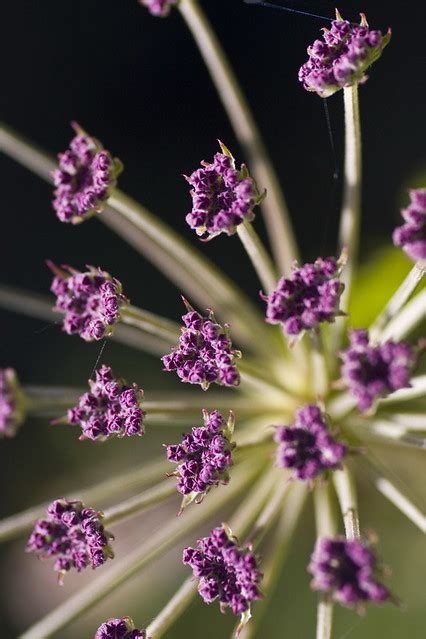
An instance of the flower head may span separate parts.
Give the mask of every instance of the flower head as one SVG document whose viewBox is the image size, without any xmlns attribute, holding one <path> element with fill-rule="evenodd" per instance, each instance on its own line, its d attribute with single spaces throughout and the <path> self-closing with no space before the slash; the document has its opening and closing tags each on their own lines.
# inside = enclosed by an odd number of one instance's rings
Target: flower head
<svg viewBox="0 0 426 639">
<path fill-rule="evenodd" d="M 406 222 L 401 226 L 396 228 L 393 234 L 393 241 L 396 246 L 402 247 L 404 251 L 411 259 L 415 260 L 426 259 L 426 188 L 421 189 L 414 189 L 410 190 L 410 205 L 401 211 L 403 217 Z"/>
<path fill-rule="evenodd" d="M 390 599 L 390 592 L 384 585 L 377 581 L 377 560 L 370 546 L 355 539 L 348 540 L 340 537 L 334 538 L 323 538 L 318 539 L 307 570 L 314 576 L 311 584 L 314 589 L 330 594 L 333 600 L 348 607 L 355 607 L 367 602 L 382 603 Z"/>
<path fill-rule="evenodd" d="M 192 187 L 191 193 L 193 205 L 192 211 L 186 216 L 186 220 L 190 227 L 201 237 L 211 239 L 221 233 L 231 235 L 235 233 L 237 226 L 246 221 L 252 221 L 254 217 L 254 208 L 265 197 L 259 194 L 255 181 L 249 175 L 246 166 L 242 165 L 239 170 L 235 166 L 235 161 L 229 150 L 220 142 L 222 152 L 215 155 L 212 163 L 202 162 L 202 168 L 195 171 L 186 179 Z"/>
<path fill-rule="evenodd" d="M 117 179 L 123 168 L 120 160 L 112 157 L 109 151 L 104 150 L 100 142 L 86 133 L 77 123 L 71 123 L 76 135 L 72 140 L 68 150 L 58 155 L 59 161 L 59 167 L 52 173 L 55 187 L 53 206 L 59 219 L 63 222 L 79 223 L 102 211 L 113 187 L 115 187 Z"/>
<path fill-rule="evenodd" d="M 132 619 L 128 617 L 122 617 L 124 618 L 111 619 L 101 624 L 96 633 L 94 639 L 146 639 L 146 634 L 145 630 L 136 628 Z"/>
<path fill-rule="evenodd" d="M 104 365 L 95 372 L 95 380 L 89 380 L 90 392 L 86 392 L 81 396 L 77 405 L 68 411 L 67 420 L 70 424 L 79 425 L 83 431 L 79 439 L 105 440 L 114 436 L 122 437 L 144 434 L 143 423 L 145 413 L 141 407 L 143 392 L 136 384 L 130 386 L 126 384 L 124 380 L 115 378 L 112 369 L 108 366 Z"/>
<path fill-rule="evenodd" d="M 240 547 L 227 526 L 223 525 L 212 530 L 209 536 L 198 540 L 196 548 L 188 547 L 183 550 L 183 563 L 191 566 L 194 576 L 200 579 L 198 587 L 198 591 L 205 603 L 210 603 L 218 599 L 222 608 L 230 607 L 234 615 L 242 615 L 250 610 L 251 602 L 261 598 L 259 586 L 263 574 L 259 571 L 257 558 L 248 547 L 244 548 Z"/>
<path fill-rule="evenodd" d="M 350 341 L 350 347 L 339 355 L 343 362 L 341 369 L 342 379 L 348 387 L 351 393 L 356 398 L 360 411 L 366 411 L 371 407 L 376 399 L 385 397 L 396 390 L 410 386 L 410 375 L 416 361 L 414 350 L 408 343 L 389 340 L 378 346 L 369 345 L 368 330 L 352 330 L 349 335 Z"/>
<path fill-rule="evenodd" d="M 25 414 L 24 397 L 17 378 L 16 372 L 10 368 L 0 369 L 0 437 L 13 437 L 24 420 Z"/>
<path fill-rule="evenodd" d="M 184 497 L 183 508 L 192 501 L 198 499 L 202 499 L 209 490 L 220 483 L 227 483 L 229 479 L 228 469 L 232 463 L 232 450 L 235 445 L 230 440 L 233 432 L 234 422 L 234 417 L 231 412 L 227 422 L 218 411 L 207 412 L 203 411 L 203 426 L 192 428 L 191 433 L 184 434 L 180 444 L 167 446 L 167 457 L 169 461 L 178 464 L 175 474 L 178 478 L 177 489 Z"/>
<path fill-rule="evenodd" d="M 139 0 L 141 5 L 147 7 L 151 14 L 157 17 L 166 17 L 169 13 L 172 6 L 177 4 L 177 0 Z"/>
<path fill-rule="evenodd" d="M 275 441 L 279 444 L 276 456 L 278 467 L 293 469 L 292 478 L 302 480 L 312 480 L 322 472 L 331 469 L 338 469 L 347 451 L 346 446 L 334 438 L 328 429 L 325 417 L 317 405 L 308 405 L 297 410 L 294 423 L 289 426 L 278 426 L 275 436 Z"/>
<path fill-rule="evenodd" d="M 184 325 L 179 341 L 179 345 L 169 354 L 164 356 L 162 360 L 165 371 L 175 371 L 183 382 L 200 385 L 206 391 L 211 383 L 227 386 L 237 386 L 240 381 L 240 376 L 234 360 L 241 355 L 238 351 L 232 350 L 232 343 L 229 334 L 229 326 L 217 323 L 213 311 L 209 310 L 207 316 L 202 316 L 197 312 L 185 301 L 188 311 L 182 318 Z"/>
<path fill-rule="evenodd" d="M 112 334 L 114 326 L 120 318 L 120 308 L 129 302 L 122 292 L 122 285 L 118 280 L 99 268 L 88 266 L 87 272 L 81 272 L 66 266 L 60 269 L 50 261 L 49 266 L 55 275 L 50 289 L 57 297 L 55 310 L 65 313 L 63 324 L 63 330 L 68 334 L 78 334 L 86 341 L 100 340 Z"/>
<path fill-rule="evenodd" d="M 332 256 L 324 259 L 318 258 L 313 264 L 308 263 L 299 268 L 295 267 L 289 278 L 281 277 L 276 288 L 269 296 L 261 295 L 267 302 L 266 322 L 273 324 L 282 324 L 287 336 L 296 336 L 307 330 L 315 328 L 323 322 L 334 322 L 335 317 L 343 314 L 339 308 L 340 297 L 345 285 L 338 279 L 342 266 L 342 260 L 336 261 Z"/>
<path fill-rule="evenodd" d="M 337 11 L 337 19 L 332 22 L 331 29 L 323 28 L 323 40 L 316 40 L 308 49 L 309 60 L 299 69 L 299 78 L 306 90 L 315 92 L 321 97 L 325 98 L 345 87 L 349 87 L 367 80 L 366 71 L 381 55 L 383 50 L 390 40 L 391 31 L 384 35 L 379 31 L 369 29 L 364 14 L 361 14 L 361 20 L 360 25 L 355 25 L 341 18 Z"/>
<path fill-rule="evenodd" d="M 95 569 L 104 563 L 109 558 L 114 557 L 108 541 L 113 537 L 102 525 L 103 514 L 87 507 L 80 501 L 71 501 L 64 499 L 57 499 L 47 507 L 47 518 L 38 520 L 35 525 L 27 544 L 27 550 L 36 552 L 39 558 L 55 557 L 54 570 L 58 572 L 61 581 L 66 572 L 74 568 L 79 572 L 90 565 Z"/>
</svg>

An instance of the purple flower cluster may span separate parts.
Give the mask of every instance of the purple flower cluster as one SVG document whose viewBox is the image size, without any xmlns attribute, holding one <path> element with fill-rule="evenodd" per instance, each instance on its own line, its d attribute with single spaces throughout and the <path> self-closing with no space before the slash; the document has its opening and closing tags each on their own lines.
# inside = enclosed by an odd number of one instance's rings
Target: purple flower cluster
<svg viewBox="0 0 426 639">
<path fill-rule="evenodd" d="M 139 0 L 141 5 L 147 7 L 151 14 L 157 17 L 165 17 L 169 14 L 171 7 L 177 3 L 177 0 Z"/>
<path fill-rule="evenodd" d="M 262 294 L 262 298 L 267 302 L 266 322 L 273 324 L 282 324 L 287 336 L 297 336 L 305 330 L 313 329 L 323 322 L 334 322 L 336 316 L 344 314 L 339 309 L 340 298 L 345 285 L 338 279 L 341 269 L 341 264 L 332 257 L 324 258 L 318 258 L 313 264 L 307 263 L 299 268 L 295 268 L 289 278 L 282 277 L 279 281 L 276 289 L 268 296 Z"/>
<path fill-rule="evenodd" d="M 143 391 L 138 388 L 136 384 L 129 386 L 123 380 L 114 378 L 113 371 L 109 366 L 104 365 L 96 371 L 95 381 L 89 379 L 90 392 L 86 392 L 81 396 L 77 405 L 68 411 L 67 420 L 71 425 L 79 425 L 83 431 L 79 439 L 105 440 L 113 436 L 123 437 L 144 434 L 143 423 L 145 413 L 141 408 L 141 403 L 143 396 Z"/>
<path fill-rule="evenodd" d="M 390 30 L 384 37 L 380 31 L 370 30 L 363 14 L 361 14 L 361 25 L 355 25 L 341 18 L 338 13 L 338 19 L 332 22 L 331 29 L 323 28 L 323 40 L 317 39 L 307 50 L 310 59 L 299 69 L 299 79 L 303 84 L 306 90 L 316 92 L 321 98 L 326 98 L 342 88 L 351 86 L 367 80 L 366 71 L 381 55 L 391 36 Z"/>
<path fill-rule="evenodd" d="M 414 189 L 410 190 L 410 206 L 400 211 L 406 223 L 394 230 L 393 237 L 393 241 L 396 246 L 402 247 L 405 252 L 412 260 L 426 260 L 426 188 L 421 189 Z"/>
<path fill-rule="evenodd" d="M 86 341 L 100 340 L 113 332 L 113 327 L 120 318 L 120 308 L 129 302 L 122 292 L 122 284 L 106 272 L 91 266 L 87 266 L 88 271 L 80 272 L 66 266 L 60 269 L 50 262 L 49 266 L 55 275 L 50 289 L 57 297 L 55 310 L 65 313 L 63 324 L 63 330 L 68 334 L 77 334 Z"/>
<path fill-rule="evenodd" d="M 71 140 L 69 149 L 58 155 L 59 163 L 59 168 L 53 172 L 53 179 L 55 187 L 53 206 L 59 219 L 63 222 L 80 223 L 103 209 L 112 189 L 116 184 L 116 180 L 122 169 L 122 163 L 116 158 L 112 158 L 111 154 L 103 148 L 100 142 L 87 134 L 75 123 L 71 123 L 77 135 Z"/>
<path fill-rule="evenodd" d="M 213 312 L 210 310 L 207 317 L 202 316 L 186 303 L 188 311 L 182 318 L 184 325 L 179 341 L 179 346 L 172 350 L 170 354 L 163 356 L 162 361 L 166 371 L 176 371 L 181 380 L 186 383 L 201 385 L 203 390 L 207 390 L 211 383 L 228 386 L 238 386 L 241 377 L 235 364 L 235 358 L 240 356 L 239 352 L 232 349 L 232 344 L 229 334 L 229 325 L 222 326 L 216 322 Z"/>
<path fill-rule="evenodd" d="M 218 598 L 222 608 L 230 607 L 235 616 L 242 614 L 250 609 L 251 602 L 261 598 L 258 585 L 261 580 L 262 575 L 258 569 L 257 560 L 249 548 L 239 548 L 228 528 L 223 525 L 212 530 L 209 536 L 198 540 L 196 548 L 188 547 L 183 550 L 183 563 L 191 566 L 194 576 L 200 578 L 198 589 L 200 595 L 207 604 Z"/>
<path fill-rule="evenodd" d="M 58 572 L 61 580 L 65 573 L 74 568 L 79 572 L 90 565 L 95 569 L 114 556 L 109 545 L 109 540 L 113 536 L 102 526 L 102 514 L 90 508 L 85 507 L 81 501 L 71 501 L 64 499 L 57 499 L 47 507 L 47 518 L 38 520 L 35 525 L 27 544 L 27 551 L 35 551 L 39 558 L 56 557 L 54 570 Z"/>
<path fill-rule="evenodd" d="M 223 232 L 230 236 L 236 232 L 236 227 L 246 220 L 251 222 L 254 218 L 253 208 L 264 198 L 259 193 L 254 180 L 249 176 L 246 166 L 242 165 L 239 170 L 235 168 L 235 161 L 228 149 L 221 144 L 223 153 L 216 153 L 212 163 L 202 162 L 202 168 L 195 171 L 186 179 L 191 186 L 192 210 L 186 217 L 187 224 L 201 237 L 210 239 Z"/>
<path fill-rule="evenodd" d="M 180 444 L 167 446 L 167 460 L 178 464 L 175 474 L 178 478 L 177 489 L 183 496 L 203 497 L 210 488 L 221 483 L 227 483 L 229 479 L 228 469 L 232 462 L 232 456 L 231 452 L 235 445 L 230 440 L 233 430 L 234 420 L 231 412 L 228 423 L 218 411 L 207 412 L 203 411 L 204 426 L 198 427 L 193 427 L 190 433 L 184 434 Z"/>
<path fill-rule="evenodd" d="M 16 374 L 14 370 L 10 368 L 0 369 L 0 437 L 14 437 L 25 416 L 22 391 L 20 389 Z"/>
<path fill-rule="evenodd" d="M 293 469 L 292 478 L 303 480 L 312 480 L 322 472 L 328 470 L 337 469 L 341 466 L 341 462 L 347 451 L 346 445 L 335 440 L 329 432 L 325 418 L 318 406 L 314 405 L 308 405 L 297 410 L 294 423 L 289 426 L 278 426 L 275 436 L 275 440 L 279 445 L 276 456 L 278 467 Z"/>
<path fill-rule="evenodd" d="M 390 599 L 390 592 L 386 587 L 377 581 L 377 560 L 371 548 L 367 545 L 358 540 L 348 540 L 338 537 L 336 538 L 320 538 L 317 543 L 308 568 L 313 577 L 311 585 L 314 589 L 330 594 L 333 600 L 348 607 L 356 607 L 367 602 L 382 603 Z"/>
<path fill-rule="evenodd" d="M 356 398 L 360 411 L 366 411 L 371 407 L 376 399 L 383 397 L 399 389 L 410 386 L 410 375 L 416 361 L 414 350 L 407 342 L 395 342 L 390 340 L 380 345 L 374 346 L 369 345 L 368 330 L 354 330 L 349 333 L 350 347 L 339 355 L 343 362 L 341 369 L 341 377 L 348 387 L 351 393 Z"/>
<path fill-rule="evenodd" d="M 94 639 L 146 639 L 146 634 L 145 630 L 136 628 L 132 619 L 128 617 L 122 617 L 124 618 L 111 619 L 101 624 L 97 631 Z"/>
</svg>

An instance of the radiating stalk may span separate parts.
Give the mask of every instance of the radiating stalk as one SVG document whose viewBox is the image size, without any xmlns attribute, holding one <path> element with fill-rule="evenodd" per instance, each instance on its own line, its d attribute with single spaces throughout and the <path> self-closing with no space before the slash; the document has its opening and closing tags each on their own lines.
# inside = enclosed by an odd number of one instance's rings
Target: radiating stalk
<svg viewBox="0 0 426 639">
<path fill-rule="evenodd" d="M 161 528 L 137 548 L 122 558 L 113 562 L 109 568 L 105 567 L 99 577 L 95 577 L 91 582 L 53 610 L 21 635 L 21 639 L 47 639 L 68 625 L 98 603 L 157 557 L 163 554 L 177 543 L 196 527 L 208 519 L 220 508 L 232 500 L 253 482 L 265 459 L 255 460 L 251 459 L 236 469 L 231 482 L 226 486 L 219 486 L 205 499 L 203 503 L 187 510 L 182 517 L 173 519 L 171 523 Z"/>
<path fill-rule="evenodd" d="M 336 533 L 336 522 L 330 487 L 330 483 L 319 483 L 315 486 L 314 497 L 315 518 L 318 538 L 323 537 L 333 537 Z M 320 595 L 317 611 L 317 616 L 316 639 L 331 639 L 333 618 L 333 602 L 323 595 Z"/>
<path fill-rule="evenodd" d="M 166 341 L 168 340 L 172 345 L 178 340 L 180 333 L 180 329 L 179 325 L 167 319 L 145 310 L 140 309 L 130 305 L 121 309 L 120 314 L 120 318 L 123 323 L 133 326 L 144 332 L 155 336 Z"/>
<path fill-rule="evenodd" d="M 395 485 L 385 478 L 381 477 L 375 481 L 376 488 L 413 523 L 424 533 L 426 533 L 426 515 L 419 510 L 410 500 L 397 489 Z"/>
<path fill-rule="evenodd" d="M 265 215 L 265 219 L 277 267 L 282 275 L 290 272 L 291 265 L 298 252 L 285 201 L 276 175 L 247 102 L 223 49 L 206 17 L 196 0 L 180 0 L 178 7 L 200 51 L 239 141 L 247 157 L 247 162 L 260 190 L 267 189 L 267 196 L 262 204 Z"/>
<path fill-rule="evenodd" d="M 362 419 L 352 419 L 344 424 L 353 429 L 353 432 L 360 436 L 361 440 L 370 439 L 387 443 L 393 443 L 399 446 L 403 445 L 421 449 L 426 449 L 426 438 L 409 433 L 409 427 L 398 424 L 394 421 L 383 419 L 366 420 Z M 425 426 L 422 430 L 426 430 Z"/>
<path fill-rule="evenodd" d="M 378 404 L 382 409 L 395 403 L 406 402 L 419 398 L 426 398 L 426 375 L 419 375 L 410 379 L 410 388 L 402 388 L 392 393 L 386 398 L 379 400 Z"/>
<path fill-rule="evenodd" d="M 254 229 L 253 225 L 249 222 L 245 222 L 237 227 L 237 232 L 242 243 L 253 265 L 266 294 L 270 294 L 275 288 L 277 281 L 277 275 L 273 264 L 267 251 L 258 235 Z"/>
<path fill-rule="evenodd" d="M 109 500 L 119 494 L 136 488 L 140 489 L 165 476 L 170 469 L 170 463 L 162 460 L 147 464 L 139 468 L 114 476 L 110 479 L 102 481 L 89 487 L 65 491 L 66 499 L 81 499 L 86 505 L 98 508 L 105 499 Z M 55 495 L 52 499 L 24 511 L 0 520 L 0 542 L 7 541 L 28 533 L 32 528 L 36 520 L 45 516 L 47 507 L 59 495 Z"/>
<path fill-rule="evenodd" d="M 116 523 L 120 523 L 130 517 L 139 514 L 151 506 L 156 505 L 160 503 L 172 495 L 176 494 L 176 487 L 174 482 L 163 481 L 163 482 L 139 494 L 109 508 L 104 511 L 104 524 L 108 526 Z"/>
<path fill-rule="evenodd" d="M 25 410 L 27 414 L 35 416 L 50 416 L 55 417 L 61 415 L 69 408 L 73 406 L 77 403 L 79 396 L 85 391 L 76 388 L 55 386 L 44 386 L 24 385 L 22 388 L 25 398 Z"/>
<path fill-rule="evenodd" d="M 387 325 L 381 333 L 378 341 L 383 342 L 390 339 L 397 341 L 404 339 L 420 324 L 426 322 L 426 289 L 424 289 L 409 301 L 391 321 Z"/>
<path fill-rule="evenodd" d="M 358 539 L 360 536 L 360 530 L 355 481 L 351 471 L 345 463 L 342 469 L 333 473 L 333 479 L 339 502 L 344 522 L 346 537 L 349 539 Z"/>
<path fill-rule="evenodd" d="M 369 329 L 370 339 L 373 341 L 377 341 L 381 333 L 389 322 L 393 320 L 401 310 L 422 279 L 426 272 L 426 261 L 418 261 L 382 311 Z"/>
<path fill-rule="evenodd" d="M 197 592 L 197 583 L 192 576 L 184 581 L 182 585 L 162 610 L 147 627 L 147 636 L 151 639 L 159 639 L 168 630 L 187 608 L 194 598 Z"/>
<path fill-rule="evenodd" d="M 323 398 L 327 395 L 329 388 L 329 374 L 326 354 L 324 344 L 320 330 L 310 331 L 310 335 L 312 348 L 311 355 L 311 366 L 312 388 L 314 388 L 316 393 L 319 398 Z"/>
</svg>

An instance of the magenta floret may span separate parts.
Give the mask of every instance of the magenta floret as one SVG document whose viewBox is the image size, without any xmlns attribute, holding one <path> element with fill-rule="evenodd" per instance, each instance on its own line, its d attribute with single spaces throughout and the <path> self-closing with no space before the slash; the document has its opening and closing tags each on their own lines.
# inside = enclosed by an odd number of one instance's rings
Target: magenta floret
<svg viewBox="0 0 426 639">
<path fill-rule="evenodd" d="M 405 221 L 403 225 L 395 229 L 393 235 L 393 241 L 396 246 L 401 247 L 408 256 L 413 260 L 426 260 L 426 188 L 421 189 L 413 189 L 409 191 L 410 198 L 410 202 L 409 206 L 401 211 L 401 213 Z"/>
<path fill-rule="evenodd" d="M 94 639 L 146 639 L 146 634 L 145 630 L 136 628 L 132 619 L 128 617 L 121 618 L 117 618 L 111 619 L 101 624 L 96 633 Z"/>
</svg>

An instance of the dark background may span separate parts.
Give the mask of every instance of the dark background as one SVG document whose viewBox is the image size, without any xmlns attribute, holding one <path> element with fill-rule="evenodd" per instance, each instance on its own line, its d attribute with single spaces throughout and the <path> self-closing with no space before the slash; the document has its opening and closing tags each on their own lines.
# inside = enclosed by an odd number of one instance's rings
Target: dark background
<svg viewBox="0 0 426 639">
<path fill-rule="evenodd" d="M 65 149 L 71 136 L 68 121 L 76 120 L 125 163 L 119 187 L 135 197 L 198 245 L 183 219 L 191 204 L 182 173 L 192 172 L 203 158 L 210 159 L 216 150 L 216 138 L 224 140 L 240 161 L 244 160 L 224 112 L 189 33 L 176 11 L 166 20 L 154 19 L 133 0 L 16 1 L 2 6 L 3 35 L 2 116 L 7 123 L 52 153 Z M 333 252 L 339 203 L 339 186 L 333 187 L 334 163 L 321 99 L 304 91 L 296 78 L 299 66 L 306 60 L 306 47 L 317 37 L 323 22 L 305 16 L 245 6 L 240 0 L 204 0 L 203 5 L 233 63 L 252 107 L 282 182 L 305 258 L 315 258 L 319 253 Z M 343 17 L 356 21 L 359 10 L 365 12 L 373 28 L 393 28 L 393 39 L 360 91 L 364 150 L 363 259 L 383 243 L 388 244 L 408 187 L 416 184 L 426 172 L 425 67 L 424 36 L 425 10 L 423 2 L 340 2 Z M 80 267 L 86 263 L 99 264 L 124 282 L 125 290 L 135 304 L 178 318 L 180 303 L 177 290 L 147 262 L 95 220 L 75 228 L 58 222 L 51 208 L 51 187 L 10 161 L 1 157 L 2 221 L 0 240 L 0 278 L 3 282 L 47 293 L 51 277 L 43 262 L 46 258 Z M 95 460 L 91 448 L 78 446 L 72 437 L 52 436 L 42 424 L 37 422 L 13 441 L 2 443 L 1 460 L 5 489 L 0 510 L 8 514 L 52 494 L 52 486 L 67 486 L 70 467 L 81 484 L 108 468 L 114 450 L 107 445 Z M 58 328 L 0 311 L 0 366 L 15 366 L 24 382 L 78 384 L 87 379 L 100 348 L 63 335 Z M 221 237 L 202 248 L 254 296 L 258 291 L 237 238 Z M 108 361 L 131 372 L 149 365 L 150 387 L 158 387 L 159 363 L 121 346 L 109 344 Z M 339 166 L 342 160 L 342 93 L 328 100 Z M 6 612 L 4 636 L 10 636 L 41 612 L 19 621 L 22 605 Z M 287 2 L 319 14 L 333 16 L 333 2 Z M 298 634 L 296 612 L 291 637 L 306 638 L 301 624 Z M 137 459 L 131 447 L 122 445 L 128 464 Z M 409 637 L 420 637 L 413 625 L 399 628 Z M 1 570 L 5 585 L 12 561 L 8 559 Z M 386 637 L 404 636 L 389 623 Z M 297 599 L 295 610 L 300 612 L 306 604 Z M 364 637 L 362 626 L 350 636 Z M 209 609 L 212 622 L 217 616 Z"/>
</svg>

